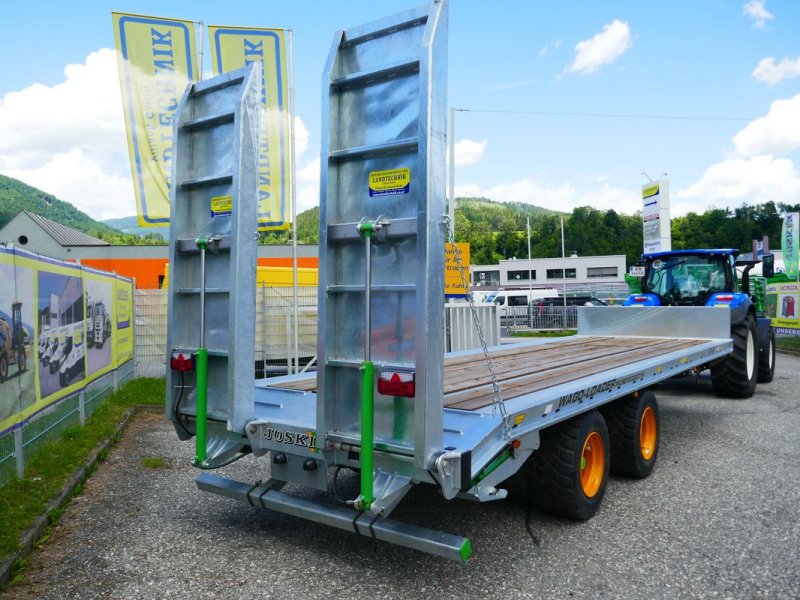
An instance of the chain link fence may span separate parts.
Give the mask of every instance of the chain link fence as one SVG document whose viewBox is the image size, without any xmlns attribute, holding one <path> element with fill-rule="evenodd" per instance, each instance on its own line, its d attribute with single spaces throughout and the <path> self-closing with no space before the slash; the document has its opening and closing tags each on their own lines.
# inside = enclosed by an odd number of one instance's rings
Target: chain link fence
<svg viewBox="0 0 800 600">
<path fill-rule="evenodd" d="M 91 382 L 80 392 L 64 399 L 47 408 L 22 426 L 0 437 L 0 486 L 4 485 L 15 478 L 24 476 L 25 464 L 25 457 L 49 442 L 60 439 L 66 430 L 72 427 L 84 424 L 86 419 L 92 415 L 105 397 L 120 386 L 134 378 L 134 361 L 129 361 L 113 372 L 105 375 Z"/>
</svg>

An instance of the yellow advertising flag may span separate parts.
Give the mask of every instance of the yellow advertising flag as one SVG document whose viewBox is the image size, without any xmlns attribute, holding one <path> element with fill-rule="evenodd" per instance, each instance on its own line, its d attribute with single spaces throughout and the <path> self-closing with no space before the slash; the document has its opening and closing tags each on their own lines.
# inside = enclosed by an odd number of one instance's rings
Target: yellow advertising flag
<svg viewBox="0 0 800 600">
<path fill-rule="evenodd" d="M 198 79 L 195 26 L 194 22 L 120 13 L 112 14 L 124 113 L 139 224 L 144 227 L 168 225 L 170 216 L 170 190 L 173 159 L 173 120 L 187 83 Z"/>
<path fill-rule="evenodd" d="M 291 154 L 292 126 L 291 101 L 289 88 L 290 74 L 287 68 L 287 31 L 278 29 L 263 29 L 209 26 L 208 30 L 214 76 L 240 68 L 261 60 L 263 68 L 262 107 L 261 116 L 262 120 L 258 160 L 258 212 L 259 230 L 282 230 L 290 227 L 292 173 Z"/>
</svg>

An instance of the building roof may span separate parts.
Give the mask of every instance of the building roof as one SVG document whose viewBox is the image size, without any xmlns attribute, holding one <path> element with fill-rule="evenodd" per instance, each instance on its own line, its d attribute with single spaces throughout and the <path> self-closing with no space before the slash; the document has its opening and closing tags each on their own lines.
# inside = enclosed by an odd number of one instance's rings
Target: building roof
<svg viewBox="0 0 800 600">
<path fill-rule="evenodd" d="M 91 236 L 75 229 L 68 227 L 26 210 L 22 211 L 28 216 L 58 243 L 62 246 L 110 246 L 110 243 Z"/>
</svg>

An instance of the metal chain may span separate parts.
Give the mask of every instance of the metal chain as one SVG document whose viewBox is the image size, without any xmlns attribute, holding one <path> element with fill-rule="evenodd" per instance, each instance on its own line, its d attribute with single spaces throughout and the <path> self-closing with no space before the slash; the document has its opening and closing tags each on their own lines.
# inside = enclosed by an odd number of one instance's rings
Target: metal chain
<svg viewBox="0 0 800 600">
<path fill-rule="evenodd" d="M 453 230 L 450 226 L 450 216 L 444 215 L 444 224 L 448 239 L 453 249 L 456 262 L 462 285 L 467 292 L 467 296 L 470 307 L 470 313 L 481 344 L 482 351 L 491 377 L 492 395 L 492 412 L 493 416 L 499 413 L 502 419 L 504 438 L 509 439 L 511 429 L 509 417 L 506 407 L 502 399 L 501 392 L 494 367 L 480 322 L 472 295 L 469 291 L 470 287 L 461 258 L 459 249 L 456 245 Z"/>
</svg>

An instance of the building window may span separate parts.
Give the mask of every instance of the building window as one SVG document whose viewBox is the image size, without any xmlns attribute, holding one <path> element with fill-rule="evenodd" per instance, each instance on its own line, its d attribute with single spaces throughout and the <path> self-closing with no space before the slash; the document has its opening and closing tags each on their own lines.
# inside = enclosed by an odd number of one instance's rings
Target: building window
<svg viewBox="0 0 800 600">
<path fill-rule="evenodd" d="M 535 281 L 536 275 L 536 271 L 520 270 L 513 271 L 508 271 L 508 282 L 523 281 L 528 281 L 529 277 Z"/>
<path fill-rule="evenodd" d="M 547 269 L 546 275 L 548 279 L 564 279 L 563 270 L 561 269 Z M 566 271 L 566 279 L 576 279 L 576 268 L 567 268 Z"/>
<path fill-rule="evenodd" d="M 614 278 L 618 277 L 618 267 L 588 267 L 587 270 L 587 278 Z"/>
<path fill-rule="evenodd" d="M 482 286 L 500 286 L 500 276 L 499 271 L 476 271 L 473 275 L 474 284 Z"/>
</svg>

